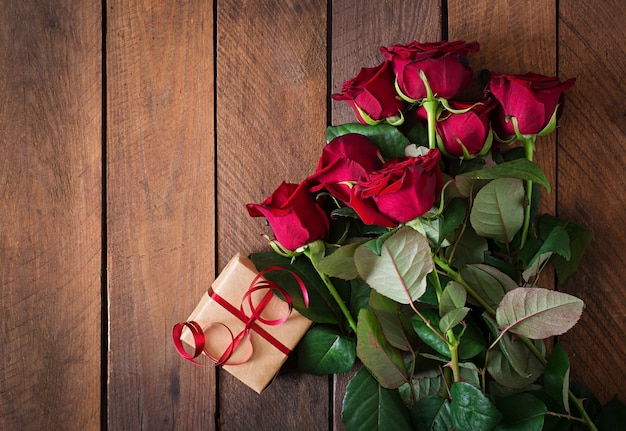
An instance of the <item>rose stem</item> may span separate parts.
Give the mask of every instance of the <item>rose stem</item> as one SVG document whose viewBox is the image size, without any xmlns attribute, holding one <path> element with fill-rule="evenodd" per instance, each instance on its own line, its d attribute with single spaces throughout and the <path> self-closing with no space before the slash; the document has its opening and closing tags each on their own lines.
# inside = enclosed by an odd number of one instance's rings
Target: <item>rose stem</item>
<svg viewBox="0 0 626 431">
<path fill-rule="evenodd" d="M 525 208 L 523 229 L 521 238 L 520 249 L 523 248 L 527 240 L 528 233 L 529 229 L 531 212 L 532 200 L 532 189 L 533 185 L 532 180 L 526 180 L 525 183 L 526 203 Z M 524 146 L 526 159 L 532 162 L 533 160 L 535 141 L 536 136 L 532 135 L 531 137 L 522 139 Z"/>
</svg>

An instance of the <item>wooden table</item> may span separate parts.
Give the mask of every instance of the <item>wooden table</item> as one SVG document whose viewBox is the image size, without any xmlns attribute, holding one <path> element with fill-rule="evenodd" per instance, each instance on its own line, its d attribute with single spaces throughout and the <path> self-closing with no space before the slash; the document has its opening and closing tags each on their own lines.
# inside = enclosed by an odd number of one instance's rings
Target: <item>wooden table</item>
<svg viewBox="0 0 626 431">
<path fill-rule="evenodd" d="M 558 135 L 540 140 L 537 157 L 557 191 L 543 198 L 544 209 L 592 228 L 595 238 L 580 271 L 559 289 L 581 296 L 588 305 L 580 324 L 561 340 L 572 357 L 572 375 L 591 387 L 604 402 L 626 385 L 626 304 L 624 244 L 626 240 L 626 191 L 622 182 L 626 155 L 625 7 L 622 0 L 445 0 L 441 1 L 343 0 L 140 1 L 136 0 L 6 0 L 0 18 L 0 429 L 41 430 L 200 430 L 341 429 L 339 413 L 345 377 L 328 378 L 300 375 L 290 360 L 271 387 L 259 397 L 230 376 L 211 367 L 196 367 L 178 357 L 170 338 L 171 326 L 186 317 L 231 255 L 268 248 L 260 234 L 269 232 L 260 219 L 249 219 L 244 204 L 263 200 L 283 179 L 297 183 L 315 168 L 327 124 L 354 121 L 348 107 L 328 99 L 344 80 L 381 61 L 378 46 L 411 41 L 478 40 L 482 50 L 469 58 L 476 71 L 484 68 L 506 73 L 534 72 L 579 78 L 568 99 Z"/>
</svg>

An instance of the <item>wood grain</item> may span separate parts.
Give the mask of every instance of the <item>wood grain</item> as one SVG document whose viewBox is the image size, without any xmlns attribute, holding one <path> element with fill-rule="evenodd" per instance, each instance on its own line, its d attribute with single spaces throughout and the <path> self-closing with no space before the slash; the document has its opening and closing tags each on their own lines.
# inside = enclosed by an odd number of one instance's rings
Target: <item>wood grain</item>
<svg viewBox="0 0 626 431">
<path fill-rule="evenodd" d="M 172 325 L 186 319 L 214 278 L 214 230 L 213 14 L 211 2 L 152 2 L 136 0 L 107 1 L 107 191 L 109 336 L 108 425 L 110 430 L 214 429 L 215 403 L 214 367 L 197 367 L 183 360 L 175 351 L 171 338 Z"/>
<path fill-rule="evenodd" d="M 268 0 L 248 0 L 239 2 L 218 2 L 217 103 L 217 152 L 218 267 L 222 268 L 236 252 L 248 253 L 269 248 L 260 234 L 271 234 L 263 219 L 250 219 L 245 208 L 246 203 L 263 201 L 283 180 L 297 184 L 314 171 L 325 136 L 326 114 L 326 2 L 322 0 L 287 0 L 279 2 Z M 328 429 L 328 378 L 298 374 L 292 357 L 271 386 L 259 396 L 225 372 L 220 372 L 219 389 L 220 423 L 222 430 Z"/>
<path fill-rule="evenodd" d="M 602 0 L 592 4 L 582 1 L 569 0 L 559 2 L 559 71 L 564 78 L 577 77 L 576 85 L 569 92 L 558 136 L 558 176 L 559 184 L 558 203 L 559 215 L 577 222 L 592 230 L 594 238 L 578 272 L 567 281 L 564 290 L 581 297 L 586 303 L 587 307 L 578 326 L 563 338 L 564 347 L 572 356 L 572 377 L 585 383 L 604 403 L 618 393 L 621 401 L 626 402 L 623 390 L 626 380 L 626 345 L 622 342 L 626 327 L 626 292 L 622 287 L 626 273 L 623 249 L 626 238 L 626 202 L 624 198 L 623 174 L 626 161 L 626 86 L 623 73 L 626 68 L 626 32 L 621 24 L 626 21 L 626 12 L 621 1 Z"/>
<path fill-rule="evenodd" d="M 100 375 L 101 161 L 101 6 L 97 1 L 17 1 L 4 2 L 0 22 L 0 125 L 0 288 L 0 429 L 32 430 L 47 429 L 98 429 L 100 425 Z"/>
<path fill-rule="evenodd" d="M 404 2 L 399 0 L 381 2 L 375 0 L 351 1 L 334 1 L 332 9 L 332 92 L 339 92 L 344 81 L 356 75 L 362 67 L 374 67 L 384 60 L 378 47 L 417 40 L 422 42 L 442 40 L 441 17 L 442 9 L 439 1 Z M 344 430 L 341 418 L 341 409 L 346 387 L 354 372 L 334 376 L 333 393 L 333 430 Z M 355 114 L 346 102 L 331 102 L 332 124 L 356 122 Z"/>
</svg>

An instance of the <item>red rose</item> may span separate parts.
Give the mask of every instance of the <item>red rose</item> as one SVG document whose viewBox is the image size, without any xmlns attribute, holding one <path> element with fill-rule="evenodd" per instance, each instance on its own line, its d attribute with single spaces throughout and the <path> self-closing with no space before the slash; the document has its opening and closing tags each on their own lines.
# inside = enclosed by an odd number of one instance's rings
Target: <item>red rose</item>
<svg viewBox="0 0 626 431">
<path fill-rule="evenodd" d="M 510 75 L 494 74 L 487 85 L 486 89 L 500 104 L 497 117 L 498 121 L 495 129 L 500 138 L 505 139 L 516 135 L 511 117 L 515 117 L 521 134 L 526 135 L 535 135 L 543 131 L 550 123 L 553 116 L 561 114 L 556 111 L 563 100 L 563 92 L 573 86 L 575 82 L 574 78 L 561 83 L 558 77 L 549 77 L 533 73 L 528 73 L 524 75 Z M 545 130 L 546 134 L 552 130 Z"/>
<path fill-rule="evenodd" d="M 332 94 L 333 100 L 346 100 L 353 109 L 359 121 L 364 124 L 375 124 L 387 118 L 399 116 L 406 106 L 404 102 L 397 97 L 394 85 L 394 74 L 390 62 L 384 62 L 374 68 L 362 68 L 358 75 L 342 84 L 341 94 Z"/>
<path fill-rule="evenodd" d="M 292 251 L 313 241 L 324 238 L 328 234 L 329 222 L 325 213 L 317 204 L 313 195 L 308 192 L 309 185 L 304 182 L 299 185 L 283 182 L 267 199 L 260 204 L 246 204 L 250 216 L 254 217 L 265 216 L 268 221 L 278 242 L 287 249 Z"/>
<path fill-rule="evenodd" d="M 369 172 L 380 169 L 383 163 L 378 147 L 368 138 L 363 135 L 350 133 L 333 139 L 324 147 L 315 173 L 306 180 L 313 185 L 312 192 L 318 191 L 324 188 L 332 195 L 344 203 L 348 203 L 350 199 L 350 186 L 346 182 L 355 182 Z"/>
<path fill-rule="evenodd" d="M 392 62 L 398 85 L 403 97 L 413 102 L 425 99 L 428 94 L 419 72 L 423 72 L 435 97 L 447 99 L 452 98 L 469 85 L 472 78 L 472 71 L 467 65 L 466 57 L 469 52 L 478 52 L 479 46 L 477 42 L 467 43 L 463 41 L 424 43 L 415 41 L 408 44 L 385 47 L 381 47 L 381 51 L 386 59 Z"/>
<path fill-rule="evenodd" d="M 366 224 L 374 224 L 387 227 L 393 227 L 401 223 L 412 220 L 422 215 L 432 208 L 440 193 L 443 184 L 442 177 L 438 164 L 441 155 L 438 150 L 430 150 L 425 156 L 411 157 L 393 160 L 385 164 L 381 170 L 371 173 L 353 187 L 350 205 Z"/>
<path fill-rule="evenodd" d="M 490 127 L 490 113 L 496 106 L 492 98 L 480 103 L 449 101 L 449 107 L 456 111 L 468 110 L 462 113 L 453 113 L 449 111 L 443 111 L 436 122 L 436 129 L 444 152 L 448 155 L 454 157 L 466 157 L 476 155 L 489 148 L 491 144 Z M 424 121 L 428 120 L 425 108 L 421 107 L 417 113 L 418 118 Z"/>
</svg>

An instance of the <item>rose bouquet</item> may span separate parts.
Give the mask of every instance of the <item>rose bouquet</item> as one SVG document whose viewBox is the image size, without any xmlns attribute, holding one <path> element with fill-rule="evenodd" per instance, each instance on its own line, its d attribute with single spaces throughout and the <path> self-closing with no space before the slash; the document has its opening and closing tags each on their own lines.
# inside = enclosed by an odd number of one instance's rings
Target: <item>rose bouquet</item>
<svg viewBox="0 0 626 431">
<path fill-rule="evenodd" d="M 275 236 L 268 239 L 273 251 L 251 254 L 258 269 L 280 266 L 291 273 L 271 272 L 266 276 L 290 292 L 296 309 L 316 323 L 297 346 L 300 371 L 316 374 L 331 374 L 357 370 L 347 385 L 341 416 L 346 429 L 414 429 L 456 430 L 612 428 L 621 406 L 616 399 L 600 410 L 582 386 L 569 383 L 569 356 L 558 343 L 545 342 L 573 328 L 584 310 L 582 299 L 540 286 L 543 279 L 555 276 L 563 282 L 576 268 L 591 237 L 586 228 L 538 211 L 541 188 L 550 191 L 550 184 L 533 158 L 537 139 L 554 131 L 563 106 L 563 93 L 575 83 L 532 73 L 524 75 L 484 74 L 484 97 L 475 101 L 460 100 L 459 94 L 470 85 L 473 74 L 466 57 L 479 49 L 478 43 L 453 42 L 415 43 L 380 48 L 385 61 L 345 82 L 333 99 L 349 102 L 359 122 L 330 127 L 316 171 L 298 184 L 283 182 L 263 203 L 247 205 L 250 216 L 266 218 Z M 300 287 L 290 274 L 295 272 L 308 288 L 309 306 L 298 300 Z"/>
</svg>

